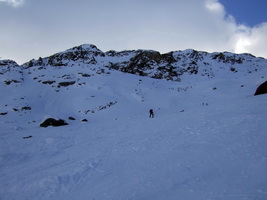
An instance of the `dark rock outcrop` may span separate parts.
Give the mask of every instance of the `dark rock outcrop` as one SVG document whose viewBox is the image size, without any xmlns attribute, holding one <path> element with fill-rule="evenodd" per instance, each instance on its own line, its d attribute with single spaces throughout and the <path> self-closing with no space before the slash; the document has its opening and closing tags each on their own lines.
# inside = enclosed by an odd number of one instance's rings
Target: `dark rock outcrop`
<svg viewBox="0 0 267 200">
<path fill-rule="evenodd" d="M 257 89 L 254 95 L 256 96 L 257 95 L 266 94 L 267 92 L 267 81 L 266 81 L 260 85 Z"/>
<path fill-rule="evenodd" d="M 46 119 L 42 124 L 41 122 L 40 127 L 44 127 L 53 126 L 55 127 L 67 125 L 69 124 L 64 121 L 65 120 L 60 119 L 58 120 L 51 118 Z"/>
<path fill-rule="evenodd" d="M 77 120 L 73 117 L 70 117 L 67 119 L 72 120 Z"/>
<path fill-rule="evenodd" d="M 27 139 L 32 138 L 32 136 L 24 136 L 23 139 Z"/>
</svg>

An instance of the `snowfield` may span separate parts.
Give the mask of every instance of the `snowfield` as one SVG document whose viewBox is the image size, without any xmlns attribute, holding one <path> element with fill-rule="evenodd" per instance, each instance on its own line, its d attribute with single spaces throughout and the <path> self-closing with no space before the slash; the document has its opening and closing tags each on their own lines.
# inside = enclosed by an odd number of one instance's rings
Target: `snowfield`
<svg viewBox="0 0 267 200">
<path fill-rule="evenodd" d="M 28 199 L 53 200 L 164 200 L 267 200 L 267 194 L 267 106 L 267 95 L 252 96 L 258 85 L 266 81 L 267 65 L 250 73 L 240 68 L 238 74 L 230 71 L 214 71 L 214 78 L 208 78 L 193 74 L 183 76 L 180 82 L 155 79 L 105 69 L 107 73 L 96 73 L 89 77 L 78 75 L 82 72 L 90 74 L 92 69 L 76 65 L 59 68 L 62 70 L 49 67 L 39 70 L 29 68 L 23 75 L 23 83 L 1 84 L 0 113 L 8 113 L 0 116 L 0 200 L 24 200 Z M 43 128 L 39 126 L 48 117 L 63 119 L 70 125 L 64 126 Z M 63 74 L 68 74 L 70 80 L 77 80 L 74 85 L 56 87 L 55 83 L 43 84 L 42 81 L 62 81 Z M 149 108 L 154 108 L 155 118 L 149 118 Z M 89 122 L 81 122 L 85 118 Z"/>
</svg>

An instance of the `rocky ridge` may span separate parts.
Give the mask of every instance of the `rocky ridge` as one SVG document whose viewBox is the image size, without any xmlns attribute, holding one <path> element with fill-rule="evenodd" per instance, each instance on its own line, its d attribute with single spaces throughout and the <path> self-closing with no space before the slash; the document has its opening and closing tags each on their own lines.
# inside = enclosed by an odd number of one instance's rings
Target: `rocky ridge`
<svg viewBox="0 0 267 200">
<path fill-rule="evenodd" d="M 31 71 L 41 71 L 49 67 L 53 67 L 55 69 L 60 69 L 64 67 L 80 66 L 84 69 L 88 68 L 99 73 L 104 73 L 105 70 L 116 70 L 127 73 L 159 79 L 164 79 L 174 81 L 181 81 L 183 75 L 187 74 L 190 75 L 200 75 L 205 77 L 212 78 L 215 76 L 216 71 L 225 70 L 235 73 L 239 71 L 250 73 L 266 65 L 266 59 L 256 57 L 250 54 L 236 54 L 227 52 L 209 53 L 190 49 L 183 51 L 175 51 L 163 54 L 152 50 L 133 50 L 116 52 L 112 50 L 104 53 L 95 46 L 88 44 L 84 44 L 50 56 L 45 58 L 34 59 L 20 66 L 12 60 L 4 60 L 0 61 L 0 75 L 4 75 L 5 79 L 1 81 L 7 84 L 16 83 L 21 83 L 23 80 L 23 73 L 31 73 Z M 87 77 L 91 76 L 90 74 L 79 72 L 81 76 Z M 54 82 L 48 81 L 42 82 L 45 84 L 51 84 Z M 65 79 L 71 79 L 68 75 Z M 66 85 L 63 82 L 61 86 Z"/>
</svg>

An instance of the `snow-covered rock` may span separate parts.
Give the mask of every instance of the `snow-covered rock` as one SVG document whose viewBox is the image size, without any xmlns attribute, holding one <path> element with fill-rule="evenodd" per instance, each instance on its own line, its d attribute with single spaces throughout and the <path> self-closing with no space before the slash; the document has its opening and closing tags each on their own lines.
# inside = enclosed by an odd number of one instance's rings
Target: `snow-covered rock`
<svg viewBox="0 0 267 200">
<path fill-rule="evenodd" d="M 0 60 L 0 80 L 1 84 L 3 83 L 7 85 L 14 84 L 22 83 L 23 81 L 23 71 L 22 67 L 18 65 L 15 61 L 9 60 Z"/>
</svg>

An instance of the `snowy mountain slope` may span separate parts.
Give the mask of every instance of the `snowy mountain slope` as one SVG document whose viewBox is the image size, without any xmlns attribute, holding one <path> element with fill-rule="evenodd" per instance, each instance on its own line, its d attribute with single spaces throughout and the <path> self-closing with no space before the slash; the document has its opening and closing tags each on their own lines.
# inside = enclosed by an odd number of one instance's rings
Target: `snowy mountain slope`
<svg viewBox="0 0 267 200">
<path fill-rule="evenodd" d="M 266 80 L 267 67 L 266 60 L 248 55 L 237 55 L 229 53 L 215 53 L 211 54 L 189 50 L 182 52 L 173 52 L 163 56 L 153 51 L 102 52 L 93 45 L 83 45 L 63 52 L 18 66 L 13 62 L 2 61 L 1 82 L 0 117 L 1 138 L 0 143 L 0 199 L 177 199 L 190 200 L 194 199 L 205 200 L 265 200 L 267 196 L 267 175 L 266 95 L 253 96 L 257 86 Z M 49 117 L 65 119 L 69 126 L 40 128 L 39 124 Z M 155 110 L 155 119 L 148 119 L 148 111 L 151 107 Z M 160 72 L 164 75 L 157 79 L 149 78 Z M 5 80 L 20 80 L 7 84 Z M 3 71 L 5 67 L 12 70 L 12 77 L 9 70 Z M 77 119 L 70 121 L 69 116 Z M 9 63 L 15 66 L 13 71 Z M 86 118 L 88 122 L 81 121 Z"/>
</svg>

